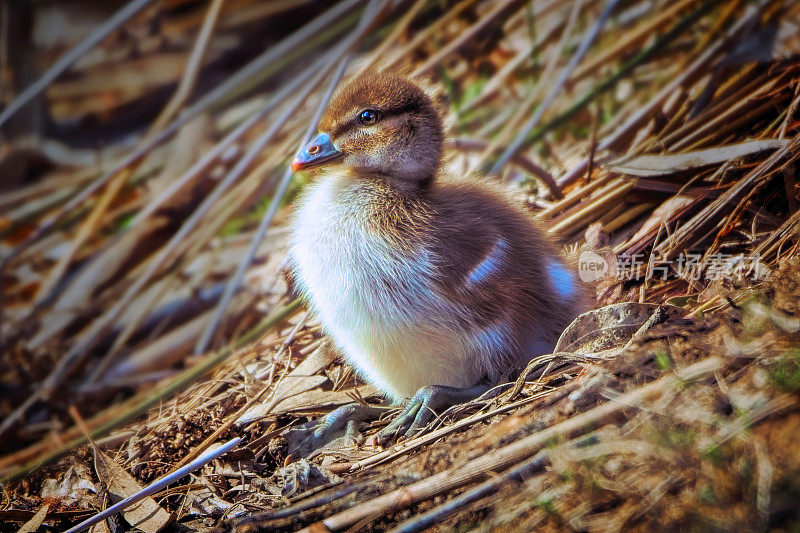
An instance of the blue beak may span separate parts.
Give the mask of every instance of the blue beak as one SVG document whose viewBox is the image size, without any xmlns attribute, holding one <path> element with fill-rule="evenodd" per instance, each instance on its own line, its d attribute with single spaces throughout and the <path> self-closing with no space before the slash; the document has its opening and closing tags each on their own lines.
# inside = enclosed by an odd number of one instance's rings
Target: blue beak
<svg viewBox="0 0 800 533">
<path fill-rule="evenodd" d="M 318 133 L 310 142 L 300 150 L 291 163 L 291 168 L 293 171 L 304 170 L 322 165 L 333 160 L 337 159 L 343 155 L 335 148 L 327 133 Z"/>
</svg>

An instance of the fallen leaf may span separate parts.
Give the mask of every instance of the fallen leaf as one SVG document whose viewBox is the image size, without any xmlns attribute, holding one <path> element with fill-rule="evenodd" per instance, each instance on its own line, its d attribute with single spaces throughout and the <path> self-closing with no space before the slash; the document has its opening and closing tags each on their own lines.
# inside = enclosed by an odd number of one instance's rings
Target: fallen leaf
<svg viewBox="0 0 800 533">
<path fill-rule="evenodd" d="M 571 352 L 589 354 L 611 349 L 625 344 L 658 308 L 663 308 L 668 317 L 683 316 L 687 313 L 678 307 L 630 302 L 624 302 L 607 306 L 581 314 L 563 332 L 556 345 L 554 352 Z"/>
<path fill-rule="evenodd" d="M 309 355 L 291 372 L 279 381 L 272 401 L 266 401 L 255 405 L 241 416 L 236 423 L 237 427 L 242 427 L 271 413 L 275 412 L 272 407 L 284 405 L 286 400 L 320 386 L 328 380 L 327 376 L 317 374 L 333 361 L 334 355 L 329 348 L 322 346 Z"/>
<path fill-rule="evenodd" d="M 610 171 L 642 177 L 662 176 L 699 167 L 707 166 L 731 160 L 737 158 L 765 151 L 783 148 L 789 141 L 785 139 L 765 139 L 748 141 L 732 145 L 722 146 L 701 150 L 676 154 L 660 155 L 641 155 L 633 158 L 623 157 L 607 163 L 602 166 Z"/>
<path fill-rule="evenodd" d="M 110 457 L 98 451 L 97 458 L 98 476 L 103 480 L 110 495 L 112 502 L 116 503 L 141 491 L 143 487 L 124 469 Z M 173 521 L 173 516 L 164 509 L 151 497 L 146 497 L 123 510 L 121 514 L 130 525 L 146 533 L 158 533 Z"/>
<path fill-rule="evenodd" d="M 49 508 L 49 503 L 44 504 L 30 520 L 21 527 L 18 533 L 32 533 L 38 530 L 44 521 L 47 515 Z"/>
</svg>

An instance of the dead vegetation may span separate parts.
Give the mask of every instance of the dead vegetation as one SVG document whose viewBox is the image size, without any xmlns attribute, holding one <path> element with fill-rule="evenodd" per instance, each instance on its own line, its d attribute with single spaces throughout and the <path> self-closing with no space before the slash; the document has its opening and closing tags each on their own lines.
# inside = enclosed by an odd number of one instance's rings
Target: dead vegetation
<svg viewBox="0 0 800 533">
<path fill-rule="evenodd" d="M 3 526 L 64 529 L 237 436 L 244 440 L 234 450 L 168 485 L 121 516 L 142 531 L 208 527 L 235 529 L 421 530 L 652 529 L 792 530 L 798 523 L 800 347 L 797 172 L 800 155 L 800 4 L 791 0 L 639 2 L 485 0 L 365 2 L 131 1 L 123 18 L 104 2 L 42 4 L 2 3 L 1 111 L 0 280 L 2 284 L 0 430 Z M 297 301 L 287 305 L 277 271 L 285 245 L 286 203 L 304 183 L 285 168 L 340 75 L 387 67 L 428 80 L 449 110 L 449 164 L 454 172 L 504 180 L 581 265 L 606 265 L 595 283 L 599 307 L 616 303 L 574 325 L 552 355 L 540 357 L 500 396 L 449 409 L 423 435 L 387 449 L 332 447 L 310 461 L 286 462 L 282 431 L 344 403 L 379 399 L 340 362 L 313 319 Z M 37 86 L 27 68 L 54 65 Z M 367 436 L 386 422 L 363 428 Z"/>
</svg>

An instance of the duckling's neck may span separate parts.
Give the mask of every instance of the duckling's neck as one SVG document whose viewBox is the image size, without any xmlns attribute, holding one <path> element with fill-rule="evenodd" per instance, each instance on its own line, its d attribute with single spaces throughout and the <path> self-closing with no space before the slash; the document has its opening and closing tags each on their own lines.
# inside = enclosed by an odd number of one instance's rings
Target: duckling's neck
<svg viewBox="0 0 800 533">
<path fill-rule="evenodd" d="M 416 176 L 412 177 L 404 174 L 398 175 L 389 175 L 371 172 L 363 173 L 351 170 L 347 170 L 343 172 L 349 179 L 359 183 L 363 183 L 369 188 L 375 187 L 389 189 L 400 194 L 414 196 L 421 194 L 428 190 L 434 182 L 435 174 L 433 173 L 426 177 L 420 179 Z"/>
<path fill-rule="evenodd" d="M 390 240 L 416 235 L 430 222 L 431 210 L 427 197 L 429 187 L 421 187 L 415 183 L 377 176 L 368 178 L 354 175 L 346 171 L 331 171 L 320 177 L 319 188 L 327 198 L 328 207 L 339 216 L 341 221 L 348 220 L 360 226 L 362 230 L 383 235 Z"/>
<path fill-rule="evenodd" d="M 422 180 L 414 180 L 378 174 L 364 174 L 346 169 L 341 169 L 327 174 L 323 179 L 330 180 L 333 187 L 342 197 L 343 201 L 358 204 L 365 202 L 381 204 L 387 201 L 393 203 L 397 202 L 418 201 L 426 196 L 434 181 L 433 176 Z"/>
</svg>

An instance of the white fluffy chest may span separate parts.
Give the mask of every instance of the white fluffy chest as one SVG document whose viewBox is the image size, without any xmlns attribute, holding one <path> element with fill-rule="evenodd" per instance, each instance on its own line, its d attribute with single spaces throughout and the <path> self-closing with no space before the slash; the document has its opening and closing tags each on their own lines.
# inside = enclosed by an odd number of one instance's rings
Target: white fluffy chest
<svg viewBox="0 0 800 533">
<path fill-rule="evenodd" d="M 311 297 L 317 312 L 327 318 L 348 315 L 363 322 L 376 321 L 380 323 L 409 320 L 428 297 L 428 289 L 432 269 L 427 250 L 421 249 L 410 254 L 399 251 L 364 223 L 364 218 L 351 206 L 343 205 L 336 200 L 334 180 L 326 180 L 316 186 L 306 198 L 295 218 L 291 246 L 291 251 L 301 286 Z M 368 323 L 361 323 L 356 326 L 367 327 Z"/>
<path fill-rule="evenodd" d="M 295 218 L 290 252 L 299 286 L 308 296 L 323 325 L 339 347 L 365 378 L 394 398 L 412 395 L 419 387 L 431 384 L 465 386 L 475 379 L 472 375 L 454 375 L 453 368 L 465 367 L 463 340 L 457 332 L 445 326 L 440 319 L 453 313 L 448 304 L 435 294 L 431 283 L 433 268 L 429 251 L 423 247 L 411 252 L 399 251 L 364 223 L 364 217 L 350 205 L 343 205 L 337 200 L 335 180 L 331 179 L 318 183 L 305 198 Z"/>
</svg>

